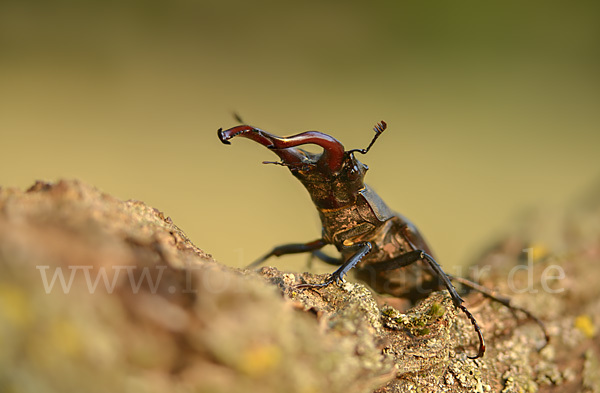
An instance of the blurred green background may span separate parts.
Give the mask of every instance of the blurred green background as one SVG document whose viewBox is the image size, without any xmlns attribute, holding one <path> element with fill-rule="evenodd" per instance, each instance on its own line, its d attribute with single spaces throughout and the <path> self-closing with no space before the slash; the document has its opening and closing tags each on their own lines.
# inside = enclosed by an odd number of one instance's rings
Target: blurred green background
<svg viewBox="0 0 600 393">
<path fill-rule="evenodd" d="M 412 219 L 427 237 L 445 267 L 465 263 L 496 234 L 509 229 L 525 209 L 536 207 L 559 209 L 600 178 L 600 131 L 600 30 L 598 2 L 498 1 L 423 2 L 417 1 L 358 2 L 200 1 L 187 0 L 47 1 L 0 0 L 0 185 L 26 188 L 38 179 L 78 178 L 120 198 L 142 200 L 170 215 L 195 243 L 224 263 L 241 266 L 279 243 L 314 240 L 321 234 L 318 218 L 306 192 L 285 168 L 261 165 L 261 161 L 277 158 L 261 146 L 242 139 L 226 147 L 217 140 L 216 129 L 236 125 L 231 113 L 237 112 L 249 123 L 282 136 L 313 129 L 331 133 L 349 148 L 364 147 L 371 140 L 373 124 L 383 119 L 390 125 L 387 131 L 363 161 L 371 167 L 367 180 L 390 206 Z M 303 270 L 306 257 L 293 257 L 275 262 L 283 268 Z"/>
</svg>

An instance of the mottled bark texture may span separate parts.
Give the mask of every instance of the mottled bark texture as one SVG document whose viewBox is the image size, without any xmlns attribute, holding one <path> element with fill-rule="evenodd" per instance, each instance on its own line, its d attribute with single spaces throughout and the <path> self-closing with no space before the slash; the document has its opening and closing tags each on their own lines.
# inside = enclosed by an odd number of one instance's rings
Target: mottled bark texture
<svg viewBox="0 0 600 393">
<path fill-rule="evenodd" d="M 466 358 L 476 353 L 478 339 L 465 315 L 456 312 L 446 291 L 433 293 L 411 309 L 396 309 L 404 303 L 374 294 L 362 284 L 352 283 L 320 289 L 293 289 L 293 284 L 323 280 L 323 276 L 281 272 L 269 266 L 255 272 L 225 267 L 193 244 L 168 217 L 139 201 L 120 201 L 78 181 L 61 181 L 55 184 L 37 183 L 27 191 L 0 188 L 0 392 L 8 392 L 373 392 L 598 392 L 600 341 L 596 330 L 600 322 L 600 205 L 597 193 L 547 225 L 548 216 L 526 218 L 515 232 L 501 239 L 478 259 L 483 283 L 509 295 L 512 289 L 527 290 L 514 296 L 515 303 L 532 311 L 546 322 L 552 342 L 540 352 L 543 336 L 538 326 L 519 314 L 474 292 L 465 296 L 466 303 L 479 322 L 489 346 L 485 357 L 474 361 Z M 508 281 L 510 270 L 528 263 L 523 249 L 533 247 L 535 260 L 530 271 L 520 270 Z"/>
</svg>

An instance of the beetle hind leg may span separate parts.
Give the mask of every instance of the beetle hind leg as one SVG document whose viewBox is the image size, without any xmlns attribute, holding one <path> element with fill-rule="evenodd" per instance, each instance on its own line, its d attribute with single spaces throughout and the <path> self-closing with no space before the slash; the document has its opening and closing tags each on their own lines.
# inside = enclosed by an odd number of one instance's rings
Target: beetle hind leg
<svg viewBox="0 0 600 393">
<path fill-rule="evenodd" d="M 544 334 L 545 342 L 543 346 L 539 350 L 543 349 L 549 342 L 550 337 L 545 325 L 540 319 L 527 310 L 521 307 L 512 304 L 511 299 L 507 297 L 498 294 L 486 287 L 470 280 L 460 277 L 449 275 L 448 276 L 451 280 L 455 281 L 480 293 L 484 296 L 499 303 L 512 310 L 519 311 L 524 314 L 538 325 Z"/>
</svg>

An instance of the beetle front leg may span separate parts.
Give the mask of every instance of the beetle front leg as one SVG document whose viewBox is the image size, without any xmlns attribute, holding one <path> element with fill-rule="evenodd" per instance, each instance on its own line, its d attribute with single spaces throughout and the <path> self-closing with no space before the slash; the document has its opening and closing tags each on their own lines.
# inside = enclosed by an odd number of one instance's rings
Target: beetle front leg
<svg viewBox="0 0 600 393">
<path fill-rule="evenodd" d="M 458 307 L 463 303 L 463 300 L 458 293 L 452 284 L 447 274 L 442 269 L 440 265 L 427 253 L 421 250 L 413 250 L 400 255 L 398 257 L 385 261 L 374 263 L 369 266 L 378 271 L 391 270 L 407 266 L 420 260 L 426 261 L 431 268 L 442 281 L 449 292 L 455 306 Z"/>
<path fill-rule="evenodd" d="M 314 288 L 325 287 L 335 282 L 338 284 L 345 282 L 345 276 L 349 270 L 356 266 L 357 263 L 361 261 L 366 254 L 371 251 L 372 247 L 371 242 L 365 242 L 359 243 L 356 246 L 360 247 L 358 251 L 354 254 L 335 271 L 331 275 L 328 280 L 323 283 L 317 284 L 301 284 L 296 286 L 296 288 Z"/>
<path fill-rule="evenodd" d="M 323 239 L 318 239 L 312 242 L 304 243 L 297 243 L 287 244 L 275 247 L 269 252 L 255 261 L 246 267 L 249 268 L 255 267 L 261 264 L 271 257 L 274 256 L 278 257 L 283 255 L 301 253 L 306 252 L 310 252 L 318 250 L 327 244 Z"/>
</svg>

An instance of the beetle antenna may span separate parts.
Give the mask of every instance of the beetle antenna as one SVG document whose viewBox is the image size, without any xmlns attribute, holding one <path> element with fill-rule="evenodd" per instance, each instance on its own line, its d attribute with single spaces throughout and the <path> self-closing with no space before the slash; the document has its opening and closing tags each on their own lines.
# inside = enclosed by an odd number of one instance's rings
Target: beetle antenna
<svg viewBox="0 0 600 393">
<path fill-rule="evenodd" d="M 290 169 L 307 170 L 310 168 L 315 166 L 316 164 L 305 162 L 307 163 L 288 163 L 281 161 L 264 161 L 261 163 L 266 164 L 270 164 L 282 166 L 290 168 Z"/>
<path fill-rule="evenodd" d="M 238 112 L 233 112 L 232 115 L 236 121 L 240 124 L 245 124 Z"/>
<path fill-rule="evenodd" d="M 387 127 L 387 123 L 386 122 L 382 120 L 381 122 L 377 123 L 373 129 L 375 133 L 375 135 L 366 149 L 353 149 L 348 151 L 348 153 L 352 153 L 357 152 L 362 154 L 366 154 L 370 149 L 378 138 L 383 132 Z"/>
</svg>

